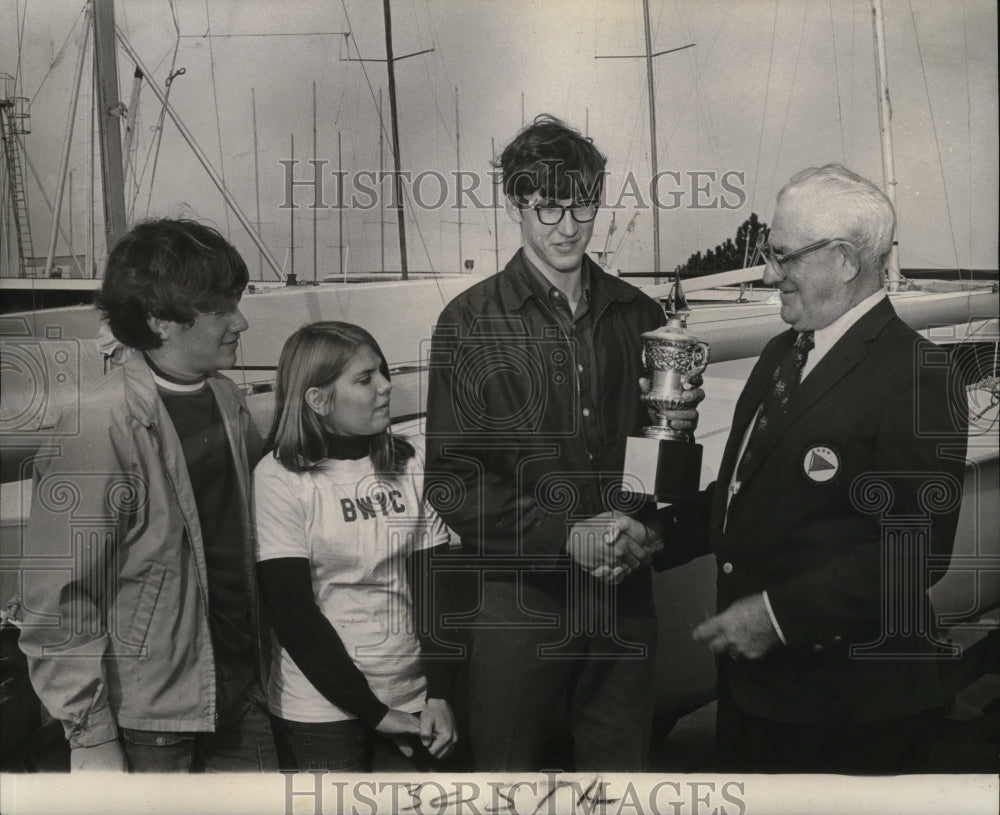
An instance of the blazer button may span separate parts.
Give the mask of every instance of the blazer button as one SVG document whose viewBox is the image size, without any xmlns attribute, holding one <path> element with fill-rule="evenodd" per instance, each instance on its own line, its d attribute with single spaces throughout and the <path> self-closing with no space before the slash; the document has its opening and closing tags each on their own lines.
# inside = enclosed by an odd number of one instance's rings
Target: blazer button
<svg viewBox="0 0 1000 815">
<path fill-rule="evenodd" d="M 832 638 L 832 642 L 835 644 L 839 644 L 843 642 L 843 637 L 839 635 L 834 635 Z"/>
<path fill-rule="evenodd" d="M 732 563 L 727 561 L 722 564 L 722 569 L 725 574 L 731 574 L 734 568 Z"/>
<path fill-rule="evenodd" d="M 815 643 L 813 646 L 813 651 L 817 653 L 823 652 L 826 648 L 820 643 Z"/>
</svg>

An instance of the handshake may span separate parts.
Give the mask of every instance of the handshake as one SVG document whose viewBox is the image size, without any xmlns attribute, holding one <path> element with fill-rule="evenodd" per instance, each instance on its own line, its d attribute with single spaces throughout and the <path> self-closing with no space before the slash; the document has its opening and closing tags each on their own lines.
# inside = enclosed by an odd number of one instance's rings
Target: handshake
<svg viewBox="0 0 1000 815">
<path fill-rule="evenodd" d="M 615 584 L 619 583 L 634 571 L 649 565 L 653 556 L 663 548 L 663 539 L 657 532 L 627 515 L 611 510 L 574 524 L 569 533 L 566 543 L 567 552 L 577 564 L 596 578 Z"/>
</svg>

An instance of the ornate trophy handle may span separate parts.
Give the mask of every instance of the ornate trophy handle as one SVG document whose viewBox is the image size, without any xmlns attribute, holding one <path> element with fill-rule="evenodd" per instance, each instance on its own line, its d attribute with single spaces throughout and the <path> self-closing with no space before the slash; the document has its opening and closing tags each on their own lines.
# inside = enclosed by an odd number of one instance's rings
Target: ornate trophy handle
<svg viewBox="0 0 1000 815">
<path fill-rule="evenodd" d="M 691 386 L 690 381 L 693 376 L 703 373 L 708 366 L 710 353 L 708 344 L 704 342 L 698 342 L 691 347 L 691 364 L 688 371 L 683 374 L 683 383 L 686 388 Z"/>
</svg>

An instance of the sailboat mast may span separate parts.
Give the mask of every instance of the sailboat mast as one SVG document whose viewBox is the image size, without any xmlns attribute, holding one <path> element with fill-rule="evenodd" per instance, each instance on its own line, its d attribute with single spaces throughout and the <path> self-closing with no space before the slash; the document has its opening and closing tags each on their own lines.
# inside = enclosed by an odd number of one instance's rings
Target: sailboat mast
<svg viewBox="0 0 1000 815">
<path fill-rule="evenodd" d="M 252 115 L 253 125 L 254 159 L 255 197 L 256 209 L 256 230 L 260 235 L 261 225 L 260 200 L 259 169 L 259 151 L 255 91 L 252 87 Z M 263 254 L 259 248 L 258 251 L 259 280 L 263 280 Z"/>
<path fill-rule="evenodd" d="M 384 150 L 385 138 L 383 112 L 383 105 L 382 90 L 380 86 L 379 91 L 379 132 L 378 136 L 379 144 L 379 181 L 380 189 L 384 176 Z M 380 207 L 379 217 L 380 231 L 380 255 L 381 263 L 380 270 L 384 273 L 386 269 L 385 258 L 385 220 L 384 207 Z"/>
<path fill-rule="evenodd" d="M 280 280 L 282 270 L 260 237 L 257 231 L 238 203 L 226 187 L 223 181 L 206 156 L 183 121 L 169 103 L 163 90 L 151 79 L 152 75 L 143 64 L 139 56 L 119 30 L 116 35 L 123 50 L 142 72 L 147 79 L 147 84 L 177 128 L 184 140 L 188 145 L 212 182 L 220 192 L 231 210 L 264 257 L 269 266 Z M 119 170 L 121 165 L 121 157 L 119 152 L 118 158 Z"/>
<path fill-rule="evenodd" d="M 891 127 L 892 110 L 888 87 L 884 23 L 884 13 L 881 0 L 872 0 L 873 31 L 876 55 L 876 79 L 878 87 L 878 104 L 880 124 L 880 137 L 882 157 L 883 187 L 886 194 L 895 209 L 896 203 L 896 184 Z M 898 218 L 897 221 L 897 235 L 893 236 L 892 248 L 888 262 L 888 291 L 898 291 L 901 278 L 898 255 Z"/>
<path fill-rule="evenodd" d="M 113 0 L 93 0 L 93 18 L 95 37 L 95 58 L 98 95 L 97 106 L 103 189 L 106 244 L 109 250 L 126 231 L 126 212 L 119 110 L 120 111 L 114 4 Z"/>
<path fill-rule="evenodd" d="M 499 273 L 499 255 L 498 232 L 498 207 L 495 202 L 493 208 L 494 230 L 494 244 L 495 266 L 496 272 Z M 491 157 L 495 157 L 496 153 L 495 148 L 495 138 L 491 136 Z"/>
<path fill-rule="evenodd" d="M 312 86 L 312 151 L 313 167 L 316 168 L 317 154 L 317 114 L 316 91 L 316 83 L 314 79 Z M 317 282 L 318 276 L 318 207 L 313 206 L 313 282 Z M 339 131 L 338 133 L 338 150 L 339 148 Z"/>
<path fill-rule="evenodd" d="M 67 117 L 67 124 L 59 173 L 52 225 L 44 270 L 44 277 L 51 276 L 60 223 L 61 211 L 69 160 L 79 92 L 88 40 L 87 31 L 90 21 L 91 9 L 88 5 L 85 14 L 84 25 L 75 72 L 74 88 Z M 121 167 L 121 153 L 118 157 L 119 170 Z M 122 203 L 124 211 L 124 196 L 122 196 Z"/>
<path fill-rule="evenodd" d="M 339 200 L 337 209 L 338 213 L 338 272 L 342 278 L 346 280 L 346 274 L 344 266 L 344 255 L 343 214 L 344 210 L 343 201 L 343 190 L 339 188 L 338 193 Z M 342 138 L 341 131 L 338 130 L 337 135 L 338 155 L 337 176 L 339 185 L 343 185 L 342 156 Z"/>
<path fill-rule="evenodd" d="M 695 43 L 664 50 L 653 53 L 648 0 L 643 0 L 645 51 L 644 55 L 597 55 L 594 59 L 624 59 L 643 58 L 646 64 L 648 105 L 649 109 L 651 177 L 651 186 L 654 192 L 652 199 L 654 259 L 654 283 L 658 282 L 661 270 L 660 245 L 659 210 L 658 200 L 655 190 L 658 180 L 658 170 L 655 101 L 655 93 L 653 73 L 653 58 L 694 47 Z M 588 112 L 588 130 L 589 128 L 589 110 Z"/>
<path fill-rule="evenodd" d="M 460 131 L 459 122 L 459 104 L 458 89 L 456 85 L 455 90 L 455 110 L 456 132 L 456 148 L 457 180 L 456 189 L 460 195 L 461 185 Z M 458 248 L 459 257 L 458 272 L 461 273 L 463 269 L 462 219 L 462 202 L 460 198 L 457 202 Z"/>
<path fill-rule="evenodd" d="M 401 186 L 397 104 L 396 93 L 392 39 L 390 5 L 389 0 L 383 0 L 383 6 L 385 25 L 386 54 L 388 73 L 388 82 L 394 168 L 393 183 L 398 227 L 400 250 L 401 276 L 403 280 L 408 279 L 404 215 Z"/>
<path fill-rule="evenodd" d="M 122 156 L 123 166 L 123 177 L 127 177 L 131 168 L 132 172 L 132 187 L 139 188 L 135 168 L 132 164 L 132 153 L 136 123 L 138 118 L 138 114 L 142 81 L 143 77 L 141 70 L 136 68 L 133 75 L 133 83 L 125 120 L 125 137 Z M 133 196 L 133 208 L 135 199 Z"/>
<path fill-rule="evenodd" d="M 645 55 L 647 75 L 647 89 L 649 112 L 651 175 L 654 186 L 658 179 L 655 97 L 653 72 L 651 32 L 648 0 L 643 0 L 645 43 L 646 48 Z M 654 282 L 658 282 L 658 278 L 661 270 L 660 249 L 660 233 L 659 210 L 655 194 L 652 201 L 653 231 L 654 272 Z"/>
<path fill-rule="evenodd" d="M 92 60 L 90 83 L 91 97 L 91 110 L 88 120 L 89 131 L 88 136 L 87 171 L 88 175 L 87 196 L 87 238 L 86 261 L 86 277 L 95 278 L 97 271 L 95 252 L 95 221 L 94 217 L 95 205 L 94 201 L 95 195 L 95 168 L 94 163 L 96 132 L 95 116 L 96 112 L 96 74 L 95 65 Z"/>
</svg>

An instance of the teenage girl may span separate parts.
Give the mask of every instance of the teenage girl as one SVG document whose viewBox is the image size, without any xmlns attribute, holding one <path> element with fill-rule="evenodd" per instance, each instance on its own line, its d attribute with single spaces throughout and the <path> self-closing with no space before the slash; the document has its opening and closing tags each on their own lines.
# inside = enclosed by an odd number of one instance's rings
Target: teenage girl
<svg viewBox="0 0 1000 815">
<path fill-rule="evenodd" d="M 415 552 L 448 545 L 449 530 L 423 498 L 423 462 L 411 444 L 390 432 L 389 396 L 391 388 L 386 360 L 372 336 L 361 327 L 341 322 L 318 322 L 299 329 L 285 342 L 278 364 L 275 414 L 268 440 L 272 452 L 257 465 L 254 481 L 260 581 L 275 637 L 268 692 L 279 756 L 285 768 L 305 770 L 402 770 L 420 768 L 451 752 L 457 738 L 454 715 L 446 696 L 447 676 L 422 656 L 413 613 L 414 588 L 407 576 L 407 558 Z"/>
</svg>

